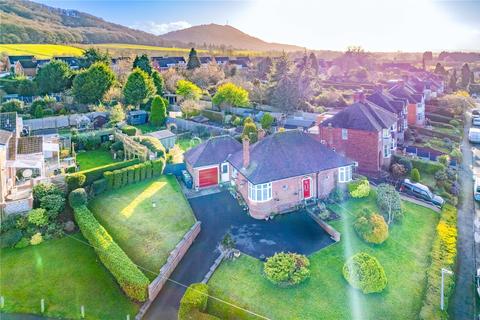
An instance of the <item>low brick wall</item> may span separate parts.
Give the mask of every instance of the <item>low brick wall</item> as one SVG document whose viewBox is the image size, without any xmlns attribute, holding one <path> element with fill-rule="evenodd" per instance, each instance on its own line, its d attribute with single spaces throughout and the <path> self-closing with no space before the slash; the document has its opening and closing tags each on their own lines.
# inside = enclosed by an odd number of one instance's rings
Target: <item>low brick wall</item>
<svg viewBox="0 0 480 320">
<path fill-rule="evenodd" d="M 214 262 L 207 273 L 202 281 L 202 283 L 207 283 L 215 271 L 219 266 L 225 257 L 226 253 L 226 252 L 222 250 L 221 253 Z"/>
<path fill-rule="evenodd" d="M 308 212 L 308 213 L 313 220 L 323 229 L 329 234 L 334 241 L 339 242 L 341 239 L 341 233 L 339 232 L 327 223 L 319 218 L 314 213 Z"/>
<path fill-rule="evenodd" d="M 148 301 L 143 304 L 135 318 L 135 319 L 140 320 L 145 314 L 153 301 L 157 296 L 165 284 L 192 244 L 195 239 L 198 235 L 201 229 L 201 222 L 197 221 L 192 227 L 184 236 L 183 238 L 171 252 L 166 263 L 162 267 L 159 274 L 151 283 L 148 288 Z"/>
</svg>

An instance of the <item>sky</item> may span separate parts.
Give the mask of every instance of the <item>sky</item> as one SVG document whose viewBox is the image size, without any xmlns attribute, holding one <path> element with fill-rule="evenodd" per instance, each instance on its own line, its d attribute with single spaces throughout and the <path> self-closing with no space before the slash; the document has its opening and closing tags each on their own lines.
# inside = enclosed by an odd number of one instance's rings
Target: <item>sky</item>
<svg viewBox="0 0 480 320">
<path fill-rule="evenodd" d="M 213 1 L 201 0 L 191 1 L 99 0 L 35 0 L 48 5 L 68 9 L 74 9 L 92 14 L 106 20 L 156 34 L 161 34 L 195 25 L 213 23 L 228 24 L 265 41 L 299 45 L 308 49 L 343 50 L 352 45 L 360 46 L 369 51 L 416 51 L 471 50 L 480 51 L 480 0 L 463 1 L 455 0 L 258 0 L 219 0 Z"/>
</svg>

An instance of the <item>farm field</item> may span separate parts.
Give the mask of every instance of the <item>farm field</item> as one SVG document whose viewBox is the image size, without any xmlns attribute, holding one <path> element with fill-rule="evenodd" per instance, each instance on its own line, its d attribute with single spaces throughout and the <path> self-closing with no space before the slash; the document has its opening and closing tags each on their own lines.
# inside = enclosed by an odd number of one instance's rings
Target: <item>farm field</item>
<svg viewBox="0 0 480 320">
<path fill-rule="evenodd" d="M 48 59 L 54 56 L 79 56 L 83 54 L 83 49 L 76 47 L 68 45 L 39 44 L 0 44 L 0 52 L 9 55 L 34 55 L 38 59 Z"/>
<path fill-rule="evenodd" d="M 318 314 L 327 319 L 416 319 L 419 313 L 425 288 L 425 273 L 429 264 L 429 253 L 431 249 L 435 228 L 438 221 L 438 215 L 429 209 L 404 201 L 405 217 L 401 223 L 394 225 L 390 230 L 390 236 L 383 245 L 368 245 L 359 238 L 353 228 L 353 214 L 365 208 L 377 210 L 374 196 L 365 199 L 351 200 L 341 206 L 332 207 L 342 218 L 331 224 L 342 233 L 342 240 L 310 256 L 311 268 L 311 278 L 304 283 L 293 288 L 279 288 L 267 280 L 263 274 L 263 262 L 245 254 L 235 261 L 225 261 L 214 274 L 209 282 L 210 294 L 238 305 L 272 319 L 318 319 Z M 342 267 L 347 258 L 360 251 L 374 255 L 384 267 L 388 281 L 387 288 L 381 293 L 365 295 L 350 287 L 342 276 Z M 240 312 L 209 298 L 208 312 L 221 318 Z"/>
</svg>

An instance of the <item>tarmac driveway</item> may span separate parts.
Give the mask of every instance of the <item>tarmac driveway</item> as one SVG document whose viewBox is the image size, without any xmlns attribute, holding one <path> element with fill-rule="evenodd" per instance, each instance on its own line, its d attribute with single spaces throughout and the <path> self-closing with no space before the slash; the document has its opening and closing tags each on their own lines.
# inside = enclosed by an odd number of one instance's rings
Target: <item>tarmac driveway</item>
<svg viewBox="0 0 480 320">
<path fill-rule="evenodd" d="M 252 256 L 259 258 L 269 257 L 276 252 L 289 251 L 308 255 L 332 243 L 329 235 L 322 229 L 303 210 L 297 213 L 280 216 L 271 221 L 256 220 L 248 216 L 235 199 L 227 191 L 189 199 L 190 204 L 198 220 L 202 222 L 201 231 L 197 238 L 173 273 L 171 279 L 179 283 L 168 282 L 157 297 L 143 319 L 177 319 L 177 312 L 180 300 L 185 290 L 184 286 L 201 281 L 219 254 L 217 247 L 227 232 L 231 233 L 239 250 Z"/>
</svg>

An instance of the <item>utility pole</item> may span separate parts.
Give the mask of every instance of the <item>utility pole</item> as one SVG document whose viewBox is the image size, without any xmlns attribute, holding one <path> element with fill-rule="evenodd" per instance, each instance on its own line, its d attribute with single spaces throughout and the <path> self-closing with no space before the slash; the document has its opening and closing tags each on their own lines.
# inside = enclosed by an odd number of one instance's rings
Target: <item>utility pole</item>
<svg viewBox="0 0 480 320">
<path fill-rule="evenodd" d="M 443 268 L 441 270 L 441 305 L 440 305 L 442 312 L 444 309 L 444 274 L 451 275 L 453 275 L 453 272 L 447 269 Z"/>
</svg>

